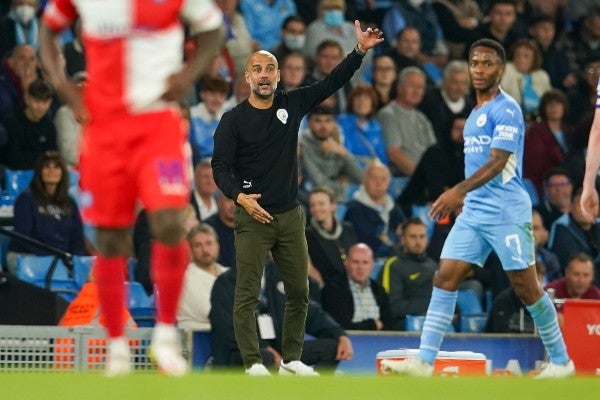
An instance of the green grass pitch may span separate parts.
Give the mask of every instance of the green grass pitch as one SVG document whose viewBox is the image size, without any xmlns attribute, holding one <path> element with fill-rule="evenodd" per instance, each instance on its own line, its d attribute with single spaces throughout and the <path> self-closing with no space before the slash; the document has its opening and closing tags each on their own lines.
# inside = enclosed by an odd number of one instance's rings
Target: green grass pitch
<svg viewBox="0 0 600 400">
<path fill-rule="evenodd" d="M 240 373 L 194 373 L 182 378 L 172 378 L 149 372 L 145 372 L 117 378 L 105 378 L 99 373 L 0 373 L 0 388 L 3 399 L 67 400 L 74 399 L 82 400 L 155 399 L 182 400 L 226 400 L 230 399 L 251 400 L 292 400 L 296 399 L 309 400 L 325 399 L 332 400 L 365 400 L 396 399 L 416 400 L 420 399 L 459 400 L 475 399 L 479 400 L 498 399 L 516 400 L 555 399 L 577 400 L 600 399 L 600 377 L 578 377 L 560 380 L 535 380 L 530 377 L 457 377 L 413 378 L 390 376 L 360 376 L 354 375 L 310 377 L 248 377 Z"/>
</svg>

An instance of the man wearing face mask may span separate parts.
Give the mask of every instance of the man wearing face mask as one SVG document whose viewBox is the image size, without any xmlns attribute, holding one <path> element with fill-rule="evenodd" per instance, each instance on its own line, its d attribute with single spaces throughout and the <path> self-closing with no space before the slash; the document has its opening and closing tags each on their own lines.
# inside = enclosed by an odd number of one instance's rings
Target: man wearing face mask
<svg viewBox="0 0 600 400">
<path fill-rule="evenodd" d="M 355 37 L 353 24 L 345 19 L 344 13 L 346 9 L 346 5 L 345 0 L 319 0 L 317 8 L 317 19 L 308 25 L 306 35 L 306 42 L 304 46 L 304 55 L 310 59 L 313 59 L 317 53 L 317 49 L 322 42 L 326 40 L 333 40 L 339 43 L 345 53 L 351 52 L 355 45 Z M 351 80 L 352 84 L 364 83 L 363 72 L 372 62 L 372 54 L 367 54 L 360 68 Z"/>
<path fill-rule="evenodd" d="M 10 50 L 17 45 L 28 44 L 32 46 L 36 49 L 38 48 L 38 22 L 36 17 L 36 13 L 38 9 L 38 0 L 12 0 L 11 8 L 8 14 L 0 20 L 0 36 L 3 40 L 0 40 L 0 60 L 4 58 Z"/>
<path fill-rule="evenodd" d="M 305 44 L 306 38 L 305 32 L 306 30 L 306 25 L 303 19 L 298 15 L 291 15 L 284 20 L 281 30 L 282 42 L 274 49 L 273 54 L 277 59 L 280 64 L 282 64 L 284 59 L 292 52 L 302 52 Z"/>
</svg>

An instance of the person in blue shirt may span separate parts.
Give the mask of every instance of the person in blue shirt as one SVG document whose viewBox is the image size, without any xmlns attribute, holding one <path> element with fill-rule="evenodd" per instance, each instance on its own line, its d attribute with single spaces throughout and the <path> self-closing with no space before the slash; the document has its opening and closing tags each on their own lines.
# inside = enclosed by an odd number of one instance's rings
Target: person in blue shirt
<svg viewBox="0 0 600 400">
<path fill-rule="evenodd" d="M 244 18 L 247 28 L 253 40 L 259 43 L 259 48 L 267 50 L 272 50 L 282 42 L 281 30 L 283 23 L 287 17 L 297 14 L 297 9 L 293 0 L 240 0 L 240 9 Z"/>
<path fill-rule="evenodd" d="M 224 112 L 227 111 L 226 101 L 229 88 L 227 82 L 222 77 L 214 77 L 204 76 L 201 81 L 200 97 L 201 101 L 196 105 L 190 108 L 190 141 L 198 157 L 193 160 L 195 166 L 200 160 L 212 157 L 213 153 L 214 141 L 213 137 L 215 131 Z"/>
<path fill-rule="evenodd" d="M 551 361 L 537 377 L 542 378 L 562 378 L 575 374 L 575 368 L 567 353 L 552 301 L 542 289 L 536 277 L 532 226 L 531 202 L 522 182 L 522 163 L 524 139 L 524 120 L 519 104 L 499 87 L 506 60 L 505 50 L 499 43 L 490 39 L 480 39 L 469 48 L 469 73 L 476 96 L 477 104 L 467 119 L 463 133 L 465 158 L 465 179 L 440 195 L 431 207 L 430 218 L 441 219 L 462 206 L 462 210 L 450 232 L 443 247 L 438 273 L 434 277 L 434 286 L 422 332 L 418 356 L 401 361 L 383 360 L 382 367 L 390 372 L 418 376 L 432 376 L 433 364 L 442 342 L 444 334 L 451 322 L 456 304 L 458 286 L 471 271 L 474 264 L 481 267 L 492 250 L 496 253 L 516 293 L 532 316 Z"/>
<path fill-rule="evenodd" d="M 348 98 L 347 112 L 337 117 L 337 122 L 342 128 L 344 135 L 344 145 L 355 157 L 363 170 L 371 162 L 378 160 L 382 163 L 387 165 L 388 161 L 383 138 L 381 125 L 374 117 L 377 110 L 377 96 L 375 90 L 369 86 L 363 85 L 358 85 L 350 91 Z"/>
</svg>

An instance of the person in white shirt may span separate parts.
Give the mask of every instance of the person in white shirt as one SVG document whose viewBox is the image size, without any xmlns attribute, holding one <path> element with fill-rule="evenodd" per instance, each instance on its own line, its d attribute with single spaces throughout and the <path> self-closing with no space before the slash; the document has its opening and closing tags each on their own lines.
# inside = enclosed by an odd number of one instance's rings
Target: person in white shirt
<svg viewBox="0 0 600 400">
<path fill-rule="evenodd" d="M 190 202 L 194 209 L 197 217 L 199 221 L 203 221 L 209 217 L 217 213 L 218 209 L 217 203 L 214 195 L 217 190 L 216 184 L 213 178 L 212 169 L 209 158 L 201 161 L 194 167 L 194 188 L 191 195 Z"/>
<path fill-rule="evenodd" d="M 210 311 L 210 296 L 213 285 L 217 277 L 229 269 L 216 262 L 219 254 L 219 248 L 218 237 L 214 229 L 209 224 L 201 223 L 190 230 L 187 237 L 190 248 L 192 261 L 187 267 L 184 279 L 184 283 L 177 316 L 177 323 L 179 328 L 198 331 L 210 331 L 211 327 L 208 316 Z"/>
</svg>

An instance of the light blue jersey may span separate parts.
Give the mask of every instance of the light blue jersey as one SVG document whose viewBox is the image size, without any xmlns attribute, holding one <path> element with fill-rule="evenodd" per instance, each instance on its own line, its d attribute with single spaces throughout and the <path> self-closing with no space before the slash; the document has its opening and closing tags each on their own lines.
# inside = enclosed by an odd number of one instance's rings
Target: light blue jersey
<svg viewBox="0 0 600 400">
<path fill-rule="evenodd" d="M 522 182 L 522 167 L 524 143 L 524 121 L 520 106 L 515 100 L 502 90 L 495 98 L 472 111 L 467 119 L 464 130 L 465 177 L 470 177 L 490 160 L 490 148 L 500 149 L 511 153 L 506 165 L 502 172 L 482 186 L 468 193 L 465 200 L 463 209 L 459 218 L 470 224 L 519 224 L 531 222 L 531 214 L 532 204 Z"/>
</svg>

